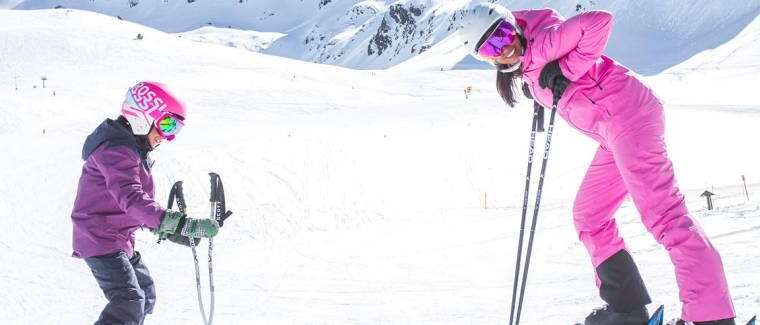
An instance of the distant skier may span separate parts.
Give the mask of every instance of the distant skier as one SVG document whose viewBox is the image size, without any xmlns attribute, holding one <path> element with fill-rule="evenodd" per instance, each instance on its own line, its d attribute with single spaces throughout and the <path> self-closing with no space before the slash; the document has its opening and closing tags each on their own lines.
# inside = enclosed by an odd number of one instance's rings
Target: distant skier
<svg viewBox="0 0 760 325">
<path fill-rule="evenodd" d="M 186 116 L 186 109 L 183 103 L 173 96 L 164 85 L 153 82 L 141 82 L 128 90 L 119 116 L 116 120 L 106 119 L 85 141 L 82 153 L 84 164 L 71 217 L 73 224 L 73 257 L 84 258 L 108 301 L 96 324 L 142 324 L 146 315 L 152 313 L 155 302 L 154 283 L 138 252 L 134 250 L 135 231 L 143 227 L 149 228 L 162 239 L 169 238 L 178 243 L 189 238 L 212 237 L 218 233 L 219 226 L 216 221 L 209 219 L 191 219 L 179 212 L 163 209 L 154 199 L 154 186 L 151 174 L 152 162 L 147 155 L 165 139 L 171 141 L 183 127 Z"/>
<path fill-rule="evenodd" d="M 557 100 L 557 113 L 576 129 L 600 144 L 576 197 L 573 211 L 576 230 L 591 256 L 601 297 L 608 305 L 591 312 L 584 324 L 646 324 L 649 315 L 645 307 L 651 301 L 640 274 L 619 233 L 613 215 L 626 196 L 630 194 L 648 231 L 666 248 L 674 265 L 683 308 L 681 324 L 734 324 L 734 310 L 720 256 L 696 221 L 690 216 L 676 182 L 672 165 L 667 155 L 664 138 L 664 117 L 662 104 L 649 88 L 643 84 L 625 67 L 602 54 L 611 32 L 612 14 L 602 11 L 585 12 L 566 20 L 553 9 L 528 10 L 511 12 L 502 6 L 489 3 L 474 3 L 466 13 L 468 17 L 460 33 L 465 47 L 477 58 L 491 63 L 497 67 L 497 90 L 508 106 L 515 106 L 516 77 L 522 78 L 524 92 L 545 107 L 550 107 Z"/>
</svg>

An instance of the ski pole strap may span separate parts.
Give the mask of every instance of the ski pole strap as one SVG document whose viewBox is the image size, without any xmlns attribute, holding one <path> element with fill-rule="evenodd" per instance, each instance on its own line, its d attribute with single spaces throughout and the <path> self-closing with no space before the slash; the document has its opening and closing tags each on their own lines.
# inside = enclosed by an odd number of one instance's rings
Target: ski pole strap
<svg viewBox="0 0 760 325">
<path fill-rule="evenodd" d="M 534 100 L 534 110 L 538 113 L 536 123 L 537 121 L 538 125 L 536 131 L 540 133 L 545 131 L 544 128 L 544 109 L 542 105 L 537 102 L 539 101 Z M 521 88 L 525 97 L 529 99 L 534 99 L 534 96 L 531 94 L 530 87 L 527 82 L 523 82 L 522 86 Z"/>
<path fill-rule="evenodd" d="M 168 201 L 167 205 L 167 209 L 172 209 L 175 199 L 177 202 L 178 210 L 184 214 L 186 210 L 186 206 L 184 197 L 183 192 L 183 186 L 182 188 L 183 182 L 178 180 L 173 186 L 170 192 Z"/>
<path fill-rule="evenodd" d="M 521 89 L 525 97 L 529 99 L 534 99 L 534 98 L 530 91 L 530 87 L 527 82 L 523 82 Z"/>
<path fill-rule="evenodd" d="M 534 101 L 534 109 L 537 113 L 536 118 L 537 127 L 535 131 L 541 133 L 545 131 L 544 126 L 544 107 L 541 105 L 536 101 Z"/>
<path fill-rule="evenodd" d="M 167 209 L 172 209 L 174 202 L 176 198 L 177 192 L 178 187 L 181 187 L 181 181 L 177 181 L 172 187 L 170 191 L 168 200 L 167 205 Z"/>
<path fill-rule="evenodd" d="M 167 210 L 171 210 L 173 206 L 176 199 L 177 205 L 180 212 L 184 214 L 185 212 L 185 203 L 182 188 L 182 181 L 177 181 L 171 188 L 167 204 Z M 157 243 L 160 243 L 165 239 L 159 236 Z M 170 241 L 174 241 L 177 239 L 170 236 Z"/>
<path fill-rule="evenodd" d="M 183 183 L 182 181 L 176 181 L 171 190 L 169 196 L 167 205 L 167 209 L 172 209 L 175 201 L 176 201 L 178 210 L 185 215 L 186 211 L 186 205 L 182 187 Z M 172 242 L 185 246 L 199 245 L 201 238 L 191 238 L 184 236 L 180 234 L 173 234 L 175 235 L 170 235 L 167 239 Z M 159 244 L 162 240 L 160 238 L 158 242 Z"/>
</svg>

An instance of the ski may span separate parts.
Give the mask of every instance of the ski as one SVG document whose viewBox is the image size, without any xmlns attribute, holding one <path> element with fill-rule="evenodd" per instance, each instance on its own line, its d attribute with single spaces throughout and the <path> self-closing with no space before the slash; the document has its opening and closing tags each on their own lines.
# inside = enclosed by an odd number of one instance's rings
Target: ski
<svg viewBox="0 0 760 325">
<path fill-rule="evenodd" d="M 647 324 L 648 325 L 662 325 L 664 320 L 664 305 L 660 305 L 651 317 Z"/>
<path fill-rule="evenodd" d="M 664 319 L 664 305 L 660 305 L 656 310 L 647 323 L 647 325 L 663 325 Z M 747 325 L 757 325 L 756 320 L 757 316 L 753 316 L 746 324 Z M 584 325 L 583 323 L 579 322 L 578 322 L 573 325 Z M 667 324 L 671 324 L 673 323 L 669 323 Z"/>
</svg>

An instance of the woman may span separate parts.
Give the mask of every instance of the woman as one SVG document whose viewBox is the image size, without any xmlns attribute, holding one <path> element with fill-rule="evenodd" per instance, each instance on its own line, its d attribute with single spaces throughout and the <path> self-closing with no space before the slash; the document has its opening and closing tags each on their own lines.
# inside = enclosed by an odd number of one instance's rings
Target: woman
<svg viewBox="0 0 760 325">
<path fill-rule="evenodd" d="M 209 219 L 188 219 L 181 213 L 163 209 L 154 199 L 154 187 L 151 172 L 152 163 L 147 155 L 165 139 L 169 142 L 179 133 L 187 114 L 184 104 L 172 95 L 164 85 L 153 82 L 141 82 L 128 90 L 120 115 L 116 120 L 106 119 L 85 141 L 82 153 L 84 163 L 72 214 L 73 230 L 73 256 L 84 259 L 109 302 L 95 324 L 142 324 L 146 315 L 152 313 L 155 302 L 154 283 L 138 252 L 134 250 L 135 231 L 143 227 L 151 228 L 160 239 L 169 239 L 174 242 L 189 244 L 189 238 L 212 237 L 218 233 L 219 226 L 216 221 Z"/>
<path fill-rule="evenodd" d="M 478 3 L 469 8 L 468 18 L 460 32 L 465 47 L 478 58 L 497 66 L 497 90 L 508 106 L 515 106 L 516 78 L 521 77 L 525 91 L 546 108 L 556 105 L 558 114 L 576 129 L 598 142 L 599 147 L 577 194 L 573 211 L 575 225 L 580 239 L 588 250 L 595 268 L 600 295 L 607 305 L 592 312 L 585 320 L 585 324 L 645 324 L 649 316 L 645 306 L 651 301 L 637 268 L 618 231 L 613 215 L 626 196 L 630 194 L 648 231 L 666 248 L 674 265 L 683 308 L 681 318 L 673 324 L 734 324 L 734 311 L 720 256 L 697 223 L 689 214 L 675 180 L 672 165 L 667 156 L 664 139 L 664 120 L 662 104 L 655 95 L 623 66 L 602 54 L 611 31 L 612 14 L 602 11 L 586 12 L 566 20 L 552 9 L 514 11 L 489 3 Z"/>
</svg>

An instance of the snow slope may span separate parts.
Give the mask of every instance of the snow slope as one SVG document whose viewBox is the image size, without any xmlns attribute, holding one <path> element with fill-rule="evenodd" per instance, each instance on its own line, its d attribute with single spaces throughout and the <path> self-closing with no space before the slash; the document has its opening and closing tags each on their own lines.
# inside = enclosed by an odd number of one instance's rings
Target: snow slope
<svg viewBox="0 0 760 325">
<path fill-rule="evenodd" d="M 218 172 L 224 180 L 229 208 L 235 212 L 214 244 L 218 324 L 506 324 L 529 133 L 530 103 L 523 101 L 517 109 L 506 110 L 494 91 L 492 71 L 353 70 L 310 63 L 200 42 L 96 13 L 74 10 L 0 11 L 0 142 L 5 150 L 0 162 L 0 230 L 0 316 L 4 324 L 80 324 L 93 322 L 105 302 L 85 264 L 70 256 L 71 227 L 69 215 L 81 166 L 80 149 L 85 136 L 105 118 L 115 116 L 126 88 L 142 78 L 166 82 L 191 105 L 187 126 L 177 141 L 163 144 L 154 154 L 158 202 L 164 202 L 174 180 L 184 180 L 190 215 L 205 217 L 209 170 Z M 752 68 L 738 69 L 754 63 L 756 28 L 725 45 L 740 48 L 730 61 L 736 80 L 711 69 L 693 69 L 684 76 L 693 82 L 712 77 L 748 94 L 746 98 L 722 98 L 724 105 L 744 105 L 747 109 L 729 110 L 684 97 L 669 73 L 648 79 L 666 99 L 670 153 L 692 210 L 722 252 L 738 312 L 743 316 L 760 311 L 757 279 L 760 224 L 760 154 L 750 146 L 758 136 L 760 98 L 745 81 L 757 74 Z M 592 268 L 574 233 L 570 217 L 573 194 L 594 151 L 595 145 L 558 121 L 548 174 L 523 321 L 527 324 L 571 322 L 601 302 L 595 296 Z M 158 306 L 146 324 L 200 324 L 195 298 L 191 255 L 184 247 L 156 243 L 151 234 L 140 231 L 137 244 L 158 284 Z M 634 207 L 627 202 L 617 216 L 656 302 L 667 304 L 670 317 L 678 311 L 675 283 L 666 253 L 643 230 Z M 707 188 L 717 193 L 717 211 L 706 212 L 699 194 Z M 747 175 L 751 201 L 743 201 L 740 175 Z M 689 86 L 706 99 L 711 83 Z M 703 62 L 719 62 L 719 56 L 706 56 Z M 472 86 L 471 98 L 465 99 L 463 89 Z"/>
<path fill-rule="evenodd" d="M 273 32 L 260 32 L 207 26 L 191 31 L 177 34 L 183 37 L 199 42 L 215 44 L 232 47 L 240 48 L 255 52 L 261 52 L 285 34 Z"/>
<path fill-rule="evenodd" d="M 265 32 L 277 32 L 285 34 L 262 52 L 309 61 L 363 69 L 381 69 L 394 66 L 417 56 L 434 57 L 434 64 L 420 64 L 418 68 L 437 70 L 462 67 L 471 68 L 471 64 L 459 64 L 467 53 L 454 52 L 442 59 L 439 54 L 425 55 L 454 32 L 467 14 L 464 9 L 472 0 L 408 0 L 386 1 L 313 0 L 283 1 L 266 0 L 247 1 L 131 0 L 127 1 L 25 0 L 15 8 L 22 9 L 53 8 L 58 6 L 96 11 L 123 18 L 169 32 L 189 31 L 207 25 Z M 615 14 L 614 28 L 607 53 L 642 74 L 653 75 L 684 61 L 697 53 L 714 48 L 731 39 L 760 13 L 760 0 L 733 1 L 729 2 L 715 0 L 703 1 L 698 5 L 688 5 L 681 0 L 645 0 L 641 1 L 611 0 L 602 1 L 534 0 L 493 0 L 512 9 L 552 7 L 568 17 L 585 10 L 609 10 Z M 231 30 L 227 44 L 236 44 L 237 32 Z"/>
</svg>

